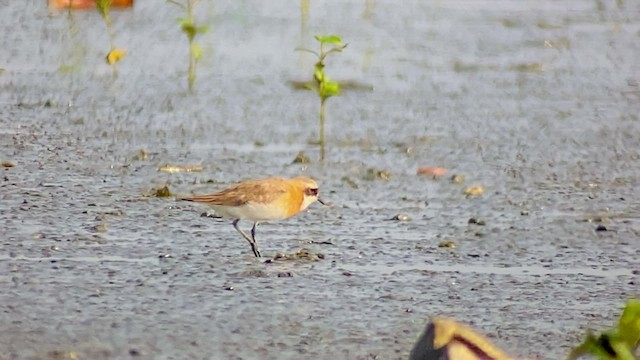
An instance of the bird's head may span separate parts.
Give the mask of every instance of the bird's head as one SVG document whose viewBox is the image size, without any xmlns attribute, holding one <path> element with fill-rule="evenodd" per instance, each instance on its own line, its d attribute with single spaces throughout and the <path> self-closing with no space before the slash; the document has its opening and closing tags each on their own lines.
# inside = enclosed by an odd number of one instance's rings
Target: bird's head
<svg viewBox="0 0 640 360">
<path fill-rule="evenodd" d="M 298 177 L 293 179 L 301 186 L 303 193 L 303 201 L 301 206 L 301 210 L 305 209 L 313 203 L 317 201 L 323 205 L 327 205 L 319 196 L 319 189 L 318 185 L 316 181 L 310 178 L 306 177 Z"/>
</svg>

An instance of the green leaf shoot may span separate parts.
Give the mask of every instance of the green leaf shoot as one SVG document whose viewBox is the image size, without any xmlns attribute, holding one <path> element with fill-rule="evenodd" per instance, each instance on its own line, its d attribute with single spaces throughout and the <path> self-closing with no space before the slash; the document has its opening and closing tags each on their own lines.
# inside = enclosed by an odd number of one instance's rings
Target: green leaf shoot
<svg viewBox="0 0 640 360">
<path fill-rule="evenodd" d="M 106 20 L 109 16 L 109 12 L 112 4 L 112 0 L 97 0 L 96 2 L 96 6 L 99 13 Z"/>
<path fill-rule="evenodd" d="M 340 94 L 340 86 L 338 82 L 333 81 L 326 79 L 321 84 L 319 92 L 322 99 L 328 99 L 329 97 L 336 96 Z"/>
<path fill-rule="evenodd" d="M 189 60 L 187 74 L 187 79 L 189 91 L 193 91 L 196 78 L 196 65 L 203 55 L 203 50 L 201 46 L 195 42 L 196 36 L 205 33 L 209 31 L 209 25 L 197 25 L 194 13 L 196 7 L 200 2 L 200 0 L 184 0 L 180 1 L 176 0 L 167 0 L 167 3 L 175 5 L 184 11 L 186 16 L 177 19 L 183 33 L 187 36 L 189 48 Z"/>
<path fill-rule="evenodd" d="M 320 144 L 320 161 L 324 160 L 325 154 L 325 133 L 324 129 L 325 119 L 326 100 L 331 97 L 340 95 L 341 87 L 339 83 L 330 79 L 325 72 L 325 59 L 330 53 L 337 52 L 341 52 L 348 44 L 342 44 L 341 38 L 336 35 L 316 35 L 315 38 L 320 44 L 318 52 L 304 48 L 296 48 L 295 51 L 304 51 L 313 54 L 317 57 L 317 61 L 314 66 L 313 82 L 305 83 L 303 87 L 308 89 L 315 90 L 320 100 L 320 108 L 319 117 L 320 131 L 318 144 Z"/>
<path fill-rule="evenodd" d="M 335 35 L 315 35 L 315 39 L 321 43 L 322 44 L 339 44 L 341 43 L 341 39 L 339 36 Z"/>
</svg>

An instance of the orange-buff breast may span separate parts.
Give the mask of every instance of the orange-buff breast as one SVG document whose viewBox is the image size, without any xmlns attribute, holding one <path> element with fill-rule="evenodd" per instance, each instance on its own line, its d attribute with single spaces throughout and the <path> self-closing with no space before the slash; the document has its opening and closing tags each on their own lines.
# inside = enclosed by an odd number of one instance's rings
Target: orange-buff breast
<svg viewBox="0 0 640 360">
<path fill-rule="evenodd" d="M 286 216 L 285 218 L 291 217 L 299 213 L 301 206 L 303 202 L 304 194 L 303 195 L 304 190 L 298 184 L 289 182 L 286 187 L 287 192 L 285 192 L 275 200 L 273 205 L 279 208 L 285 209 Z"/>
</svg>

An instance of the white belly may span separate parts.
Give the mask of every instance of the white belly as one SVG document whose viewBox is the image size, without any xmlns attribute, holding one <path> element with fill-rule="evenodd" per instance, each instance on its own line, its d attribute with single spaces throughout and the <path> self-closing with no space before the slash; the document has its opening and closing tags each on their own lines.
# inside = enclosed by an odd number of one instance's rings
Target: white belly
<svg viewBox="0 0 640 360">
<path fill-rule="evenodd" d="M 279 208 L 279 207 L 256 203 L 249 203 L 241 206 L 233 206 L 211 205 L 217 215 L 225 218 L 256 221 L 267 221 L 280 220 L 287 217 L 285 209 Z"/>
</svg>

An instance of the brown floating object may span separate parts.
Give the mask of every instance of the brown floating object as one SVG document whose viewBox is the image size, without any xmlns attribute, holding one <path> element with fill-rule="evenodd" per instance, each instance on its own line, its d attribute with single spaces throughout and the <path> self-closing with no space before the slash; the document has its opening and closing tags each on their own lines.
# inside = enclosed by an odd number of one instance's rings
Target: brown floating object
<svg viewBox="0 0 640 360">
<path fill-rule="evenodd" d="M 96 9 L 96 0 L 48 0 L 49 6 L 55 9 Z M 111 7 L 133 7 L 133 0 L 112 0 Z"/>
<path fill-rule="evenodd" d="M 422 167 L 417 169 L 417 175 L 426 175 L 441 176 L 445 175 L 448 171 L 444 168 L 440 167 Z"/>
</svg>

